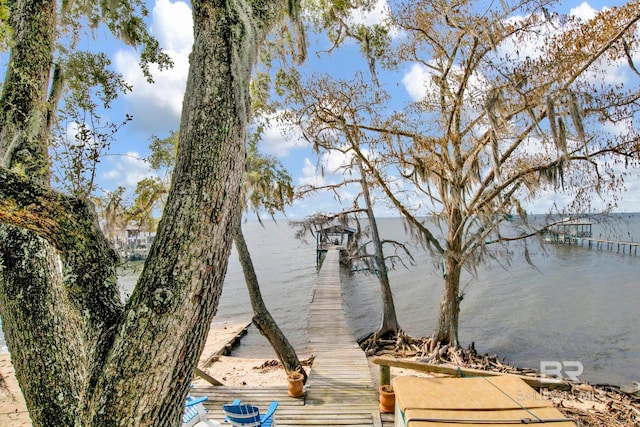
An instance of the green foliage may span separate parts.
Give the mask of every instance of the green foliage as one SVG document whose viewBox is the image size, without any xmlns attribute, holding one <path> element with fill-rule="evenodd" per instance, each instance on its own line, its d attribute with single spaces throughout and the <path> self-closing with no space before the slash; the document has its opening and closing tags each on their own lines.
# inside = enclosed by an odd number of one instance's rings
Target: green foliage
<svg viewBox="0 0 640 427">
<path fill-rule="evenodd" d="M 115 231 L 126 227 L 131 221 L 143 230 L 152 231 L 156 229 L 158 220 L 155 214 L 162 210 L 168 192 L 171 172 L 175 163 L 179 133 L 172 130 L 168 137 L 162 139 L 153 135 L 149 146 L 151 153 L 145 160 L 155 172 L 165 171 L 164 177 L 152 176 L 144 178 L 137 183 L 132 200 L 125 199 L 126 188 L 120 187 L 114 192 L 105 192 L 104 197 L 95 197 L 96 204 L 99 208 L 99 214 L 102 220 L 104 232 L 112 241 L 116 238 Z"/>
<path fill-rule="evenodd" d="M 11 39 L 13 34 L 13 31 L 9 23 L 10 11 L 6 0 L 0 0 L 0 52 L 4 52 L 9 48 Z"/>
<path fill-rule="evenodd" d="M 293 188 L 291 184 L 291 177 L 279 160 L 272 156 L 259 153 L 257 147 L 257 143 L 261 130 L 259 129 L 248 143 L 246 164 L 242 191 L 246 204 L 245 208 L 252 210 L 258 215 L 262 208 L 272 217 L 278 212 L 283 212 L 285 207 L 293 201 Z"/>
<path fill-rule="evenodd" d="M 271 79 L 268 73 L 259 72 L 255 74 L 254 78 L 252 79 L 250 89 L 252 103 L 251 112 L 255 115 L 271 114 L 275 112 L 273 105 L 269 102 L 271 83 Z"/>
<path fill-rule="evenodd" d="M 163 139 L 161 139 L 154 135 L 151 139 L 151 143 L 149 147 L 151 151 L 151 155 L 146 159 L 154 170 L 168 169 L 172 169 L 175 163 L 177 152 L 179 133 L 175 131 L 170 131 L 170 135 Z"/>
<path fill-rule="evenodd" d="M 53 90 L 62 93 L 62 106 L 54 120 L 51 134 L 50 151 L 57 172 L 54 177 L 60 185 L 72 194 L 84 198 L 95 190 L 95 173 L 102 156 L 107 152 L 119 129 L 133 118 L 127 114 L 121 123 L 103 122 L 99 114 L 103 109 L 107 109 L 120 93 L 127 93 L 132 87 L 126 83 L 121 75 L 110 70 L 111 61 L 105 54 L 78 51 L 69 53 L 59 60 L 64 61 L 64 67 L 57 67 L 54 75 Z"/>
<path fill-rule="evenodd" d="M 61 32 L 69 35 L 70 49 L 73 50 L 82 32 L 80 25 L 84 22 L 92 32 L 104 25 L 117 38 L 129 45 L 140 48 L 140 66 L 148 82 L 153 82 L 149 66 L 153 63 L 157 64 L 160 70 L 170 67 L 174 64 L 168 55 L 162 51 L 157 40 L 149 34 L 145 21 L 149 13 L 145 2 L 138 0 L 115 1 L 109 0 L 92 1 L 87 0 L 79 1 L 65 1 L 62 6 L 61 21 Z"/>
<path fill-rule="evenodd" d="M 142 227 L 149 230 L 155 230 L 158 220 L 154 217 L 153 212 L 157 206 L 157 202 L 162 201 L 162 197 L 168 192 L 168 187 L 167 182 L 158 177 L 147 177 L 138 182 L 136 188 L 134 195 L 135 196 L 133 205 L 127 209 L 127 215 L 131 221 L 135 221 Z"/>
<path fill-rule="evenodd" d="M 119 129 L 132 119 L 128 115 L 122 123 L 118 124 L 113 123 L 101 124 L 99 118 L 87 110 L 71 110 L 64 113 L 65 120 L 57 123 L 52 135 L 51 148 L 50 152 L 56 171 L 53 177 L 56 182 L 69 193 L 79 197 L 89 197 L 96 189 L 95 180 L 97 167 L 103 156 L 109 149 Z"/>
<path fill-rule="evenodd" d="M 121 74 L 109 70 L 112 61 L 103 53 L 94 53 L 79 51 L 71 54 L 66 58 L 65 71 L 66 94 L 65 99 L 66 108 L 77 108 L 90 111 L 94 113 L 98 107 L 97 99 L 103 108 L 109 108 L 112 101 L 116 99 L 119 93 L 126 93 L 133 89 L 124 79 Z"/>
</svg>

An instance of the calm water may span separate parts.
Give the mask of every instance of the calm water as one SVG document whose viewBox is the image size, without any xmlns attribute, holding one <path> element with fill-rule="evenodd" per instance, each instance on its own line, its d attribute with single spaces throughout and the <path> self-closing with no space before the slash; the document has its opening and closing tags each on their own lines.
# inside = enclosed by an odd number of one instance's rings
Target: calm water
<svg viewBox="0 0 640 427">
<path fill-rule="evenodd" d="M 464 347 L 474 341 L 478 351 L 498 354 L 512 364 L 538 368 L 541 360 L 580 361 L 585 366 L 581 379 L 596 383 L 625 384 L 640 377 L 640 257 L 570 246 L 544 245 L 544 251 L 537 246 L 531 248 L 535 269 L 528 265 L 520 255 L 523 246 L 517 244 L 510 247 L 513 257 L 507 270 L 496 264 L 479 268 L 476 277 L 466 273 L 462 283 L 465 293 L 460 316 L 460 340 Z M 276 224 L 267 221 L 264 228 L 255 222 L 245 223 L 244 230 L 261 285 L 264 300 L 271 313 L 302 357 L 307 356 L 306 316 L 315 283 L 315 242 L 312 237 L 307 244 L 296 240 L 292 229 L 283 221 Z M 415 251 L 416 265 L 407 269 L 400 267 L 390 273 L 399 320 L 405 332 L 417 336 L 430 336 L 436 325 L 442 282 L 441 273 L 430 256 L 423 251 Z M 354 335 L 361 337 L 375 330 L 379 324 L 381 307 L 377 283 L 368 275 L 343 273 L 343 299 Z M 251 319 L 249 298 L 236 253 L 232 252 L 228 272 L 215 321 L 219 323 Z M 606 226 L 594 225 L 594 236 L 609 237 L 621 240 L 640 240 L 640 213 Z M 251 327 L 249 332 L 233 355 L 246 357 L 276 357 L 268 343 Z M 383 238 L 406 240 L 401 219 L 381 219 L 379 225 Z M 125 292 L 133 286 L 137 274 L 130 272 L 120 279 Z"/>
<path fill-rule="evenodd" d="M 462 283 L 465 293 L 460 316 L 460 341 L 465 347 L 474 341 L 478 351 L 497 354 L 515 365 L 538 368 L 542 360 L 581 361 L 585 369 L 581 379 L 596 383 L 623 384 L 640 378 L 640 255 L 633 256 L 572 246 L 529 245 L 535 268 L 526 263 L 521 255 L 521 245 L 511 245 L 513 258 L 507 270 L 495 264 L 479 268 L 476 277 L 466 273 Z M 315 274 L 314 240 L 305 245 L 294 239 L 292 230 L 285 224 L 267 224 L 265 229 L 254 223 L 248 223 L 245 228 L 267 306 L 300 353 L 306 354 L 306 306 L 311 298 Z M 441 274 L 430 255 L 416 251 L 416 265 L 407 269 L 400 267 L 390 273 L 399 320 L 405 332 L 417 336 L 430 336 L 436 325 L 442 283 Z M 343 298 L 352 329 L 357 337 L 369 334 L 379 325 L 381 308 L 377 283 L 368 275 L 343 273 Z M 233 254 L 218 313 L 218 319 L 247 317 L 248 298 L 237 259 Z M 640 236 L 640 214 L 606 225 L 594 225 L 594 235 L 628 241 Z M 272 357 L 273 353 L 268 344 L 256 331 L 243 338 L 242 345 L 234 355 Z M 383 237 L 401 240 L 405 236 L 401 220 L 383 218 L 379 224 Z"/>
</svg>

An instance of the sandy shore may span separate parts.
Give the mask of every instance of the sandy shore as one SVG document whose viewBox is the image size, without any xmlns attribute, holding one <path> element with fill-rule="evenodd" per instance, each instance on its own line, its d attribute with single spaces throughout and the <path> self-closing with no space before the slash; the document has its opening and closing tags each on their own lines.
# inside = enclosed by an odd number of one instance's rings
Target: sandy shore
<svg viewBox="0 0 640 427">
<path fill-rule="evenodd" d="M 30 426 L 32 425 L 21 390 L 19 389 L 14 370 L 10 360 L 10 356 L 7 352 L 0 354 L 0 427 L 13 427 Z"/>
<path fill-rule="evenodd" d="M 285 371 L 277 361 L 272 359 L 251 359 L 234 357 L 220 356 L 211 365 L 203 369 L 206 373 L 227 386 L 287 386 Z M 18 386 L 9 354 L 0 354 L 0 427 L 21 427 L 32 426 L 22 394 Z M 609 417 L 596 416 L 598 412 L 602 414 L 611 413 L 610 401 L 599 399 L 599 401 L 579 399 L 574 396 L 561 396 L 547 392 L 542 394 L 547 398 L 554 401 L 558 406 L 566 408 L 574 408 L 582 412 L 582 421 L 587 425 L 613 425 L 620 426 L 629 424 L 625 422 L 617 423 L 615 414 Z M 429 377 L 429 374 L 395 368 L 391 368 L 391 376 L 412 375 Z M 379 367 L 370 362 L 370 369 L 375 389 L 379 386 Z M 209 384 L 203 380 L 197 377 L 193 382 L 197 386 L 205 386 Z M 592 393 L 590 388 L 587 392 Z"/>
<path fill-rule="evenodd" d="M 233 386 L 245 386 L 287 385 L 286 374 L 281 365 L 272 359 L 250 359 L 233 357 L 219 356 L 215 362 L 203 370 L 211 376 L 226 385 Z M 23 396 L 18 386 L 13 367 L 8 353 L 2 353 L 0 357 L 0 427 L 13 427 L 32 426 Z M 203 379 L 195 378 L 194 384 L 204 386 L 208 384 Z"/>
<path fill-rule="evenodd" d="M 226 386 L 287 386 L 286 374 L 281 364 L 275 360 L 269 359 L 253 359 L 223 356 L 219 356 L 216 361 L 206 368 L 200 368 L 205 372 Z M 209 383 L 197 377 L 193 382 L 195 386 L 205 386 Z"/>
</svg>

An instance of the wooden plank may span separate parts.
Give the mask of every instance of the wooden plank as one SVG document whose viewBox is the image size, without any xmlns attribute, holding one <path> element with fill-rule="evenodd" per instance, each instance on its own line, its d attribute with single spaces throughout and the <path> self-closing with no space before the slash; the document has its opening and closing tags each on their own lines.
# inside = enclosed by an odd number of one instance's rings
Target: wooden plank
<svg viewBox="0 0 640 427">
<path fill-rule="evenodd" d="M 192 389 L 191 394 L 195 396 L 207 395 L 209 399 L 205 402 L 210 418 L 220 421 L 225 418 L 220 406 L 237 398 L 247 403 L 256 404 L 263 412 L 272 400 L 278 401 L 279 407 L 275 414 L 278 427 L 323 426 L 364 427 L 393 427 L 393 417 L 386 416 L 382 417 L 379 411 L 376 392 L 373 385 L 366 356 L 357 344 L 344 318 L 339 268 L 339 251 L 329 249 L 317 279 L 312 303 L 310 305 L 307 323 L 310 350 L 315 357 L 305 389 L 305 394 L 301 399 L 288 397 L 286 387 L 280 386 L 255 388 L 251 387 L 201 387 Z"/>
<path fill-rule="evenodd" d="M 213 324 L 208 334 L 203 351 L 198 363 L 198 367 L 205 368 L 218 356 L 227 354 L 239 340 L 243 336 L 247 333 L 247 330 L 251 323 L 251 320 L 231 323 Z"/>
<path fill-rule="evenodd" d="M 195 374 L 200 377 L 202 378 L 211 384 L 215 386 L 222 386 L 223 384 L 200 369 L 196 367 L 195 370 Z"/>
<path fill-rule="evenodd" d="M 510 376 L 519 378 L 523 380 L 532 387 L 537 388 L 546 388 L 552 390 L 568 390 L 571 388 L 569 384 L 561 380 L 550 378 L 543 378 L 481 370 L 478 369 L 464 368 L 448 364 L 439 364 L 439 365 L 423 362 L 381 356 L 372 358 L 372 363 L 380 365 L 427 372 L 438 373 L 456 376 L 466 376 L 470 377 L 479 376 Z"/>
</svg>

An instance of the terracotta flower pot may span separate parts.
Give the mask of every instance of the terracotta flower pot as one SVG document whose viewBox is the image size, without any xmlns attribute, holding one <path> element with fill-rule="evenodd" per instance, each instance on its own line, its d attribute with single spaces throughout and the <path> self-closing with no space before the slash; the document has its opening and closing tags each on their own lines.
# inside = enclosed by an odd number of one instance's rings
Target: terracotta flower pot
<svg viewBox="0 0 640 427">
<path fill-rule="evenodd" d="M 303 391 L 303 378 L 304 378 L 302 374 L 298 372 L 293 372 L 288 375 L 288 396 L 296 398 L 303 396 L 304 392 Z"/>
<path fill-rule="evenodd" d="M 394 413 L 395 407 L 395 395 L 392 385 L 384 385 L 379 388 L 379 393 L 380 411 L 386 413 Z"/>
</svg>

